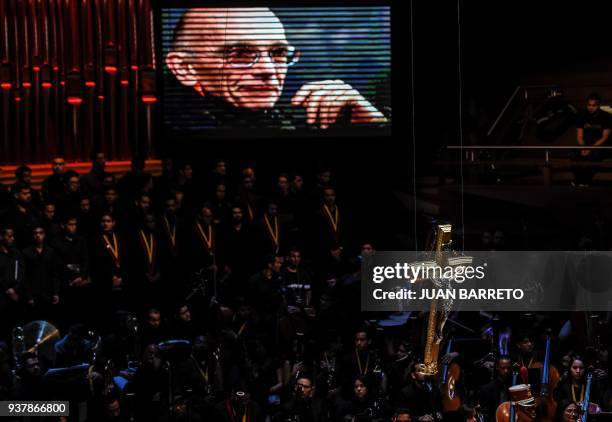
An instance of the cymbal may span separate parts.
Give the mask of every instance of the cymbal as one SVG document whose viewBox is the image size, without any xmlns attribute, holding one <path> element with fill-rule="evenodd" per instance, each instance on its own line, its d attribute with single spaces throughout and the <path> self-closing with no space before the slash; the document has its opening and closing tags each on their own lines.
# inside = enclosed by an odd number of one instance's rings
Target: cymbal
<svg viewBox="0 0 612 422">
<path fill-rule="evenodd" d="M 55 353 L 54 348 L 55 343 L 59 340 L 60 336 L 59 330 L 53 325 L 47 321 L 39 320 L 28 323 L 23 327 L 24 347 L 26 352 L 37 352 L 39 356 L 43 356 L 53 361 Z"/>
</svg>

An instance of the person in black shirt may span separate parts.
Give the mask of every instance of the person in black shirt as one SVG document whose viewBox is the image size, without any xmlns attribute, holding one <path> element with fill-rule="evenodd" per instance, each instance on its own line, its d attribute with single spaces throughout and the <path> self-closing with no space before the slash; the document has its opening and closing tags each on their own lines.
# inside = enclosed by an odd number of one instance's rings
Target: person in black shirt
<svg viewBox="0 0 612 422">
<path fill-rule="evenodd" d="M 496 378 L 481 388 L 478 395 L 478 400 L 483 413 L 487 421 L 494 422 L 497 408 L 502 403 L 509 400 L 509 396 L 508 389 L 511 385 L 511 372 L 512 362 L 510 356 L 504 355 L 500 355 L 496 361 Z"/>
<path fill-rule="evenodd" d="M 34 244 L 30 246 L 23 251 L 23 256 L 25 268 L 24 283 L 24 299 L 31 308 L 32 319 L 54 320 L 55 311 L 54 307 L 60 302 L 59 289 L 59 280 L 56 269 L 57 269 L 54 249 L 46 245 L 46 236 L 45 229 L 40 226 L 35 226 L 33 233 Z"/>
<path fill-rule="evenodd" d="M 442 417 L 441 411 L 442 407 L 440 392 L 435 383 L 422 374 L 423 365 L 415 362 L 411 366 L 408 384 L 400 392 L 401 397 L 399 405 L 410 410 L 411 415 L 417 420 L 427 422 L 432 422 L 435 420 L 440 420 Z"/>
<path fill-rule="evenodd" d="M 78 214 L 80 201 L 84 194 L 83 189 L 81 189 L 78 174 L 72 170 L 66 173 L 66 190 L 62 201 L 57 203 L 57 214 L 61 216 L 74 215 Z"/>
<path fill-rule="evenodd" d="M 315 387 L 310 376 L 304 375 L 300 375 L 296 382 L 293 397 L 286 403 L 282 407 L 281 413 L 272 419 L 276 421 L 284 421 L 291 418 L 306 422 L 323 422 L 328 421 L 328 410 L 323 400 L 314 396 Z"/>
<path fill-rule="evenodd" d="M 104 179 L 107 174 L 105 170 L 106 164 L 106 160 L 103 152 L 96 153 L 92 162 L 92 167 L 90 172 L 79 179 L 84 192 L 92 197 L 102 193 L 104 186 L 103 187 Z"/>
<path fill-rule="evenodd" d="M 45 236 L 47 244 L 51 244 L 61 233 L 61 229 L 57 219 L 56 205 L 50 202 L 45 204 L 41 215 L 40 222 L 41 227 L 45 230 Z"/>
<path fill-rule="evenodd" d="M 68 215 L 76 215 L 78 222 L 79 234 L 85 237 L 90 237 L 94 235 L 96 231 L 98 226 L 96 220 L 93 210 L 91 206 L 91 200 L 89 196 L 84 196 L 79 199 L 77 213 Z"/>
<path fill-rule="evenodd" d="M 292 248 L 289 255 L 289 263 L 281 272 L 281 277 L 283 284 L 283 289 L 284 295 L 287 305 L 297 307 L 302 309 L 310 307 L 312 294 L 311 285 L 311 273 L 302 266 L 302 256 L 301 251 L 296 248 Z"/>
<path fill-rule="evenodd" d="M 168 332 L 166 324 L 162 319 L 161 312 L 155 308 L 150 308 L 146 314 L 146 319 L 140 334 L 140 342 L 143 347 L 153 344 L 157 344 L 168 339 Z"/>
<path fill-rule="evenodd" d="M 60 157 L 55 157 L 52 161 L 51 167 L 52 171 L 52 175 L 43 180 L 42 191 L 45 201 L 57 203 L 61 201 L 64 197 L 66 188 L 67 175 L 64 158 Z"/>
<path fill-rule="evenodd" d="M 225 235 L 226 240 L 223 254 L 225 262 L 231 270 L 234 279 L 242 283 L 245 280 L 257 269 L 255 259 L 253 252 L 254 244 L 254 234 L 252 228 L 244 220 L 243 210 L 238 205 L 231 208 L 231 219 L 228 223 Z"/>
<path fill-rule="evenodd" d="M 23 267 L 24 269 L 22 254 L 14 247 L 15 243 L 15 237 L 14 230 L 8 227 L 0 228 L 0 339 L 4 338 L 8 338 L 15 323 L 19 320 L 22 309 L 19 302 L 21 290 L 23 286 Z"/>
<path fill-rule="evenodd" d="M 127 288 L 128 288 L 126 267 L 128 266 L 127 253 L 128 255 L 127 247 L 122 238 L 115 229 L 115 219 L 110 213 L 104 213 L 101 218 L 100 223 L 101 232 L 94 240 L 92 248 L 92 274 L 94 277 L 94 283 L 103 300 L 108 302 L 104 303 L 105 310 L 111 315 L 118 309 L 127 309 L 122 306 L 127 306 Z"/>
<path fill-rule="evenodd" d="M 86 240 L 77 234 L 78 227 L 76 217 L 69 216 L 64 218 L 61 226 L 63 234 L 55 240 L 52 245 L 56 256 L 58 276 L 60 285 L 60 294 L 62 298 L 63 318 L 65 322 L 72 323 L 77 318 L 84 322 L 90 322 L 93 313 L 92 304 L 95 303 L 93 294 L 94 294 L 90 276 L 90 263 L 88 247 Z"/>
<path fill-rule="evenodd" d="M 160 270 L 160 251 L 155 219 L 150 213 L 143 217 L 144 221 L 138 223 L 135 230 L 132 234 L 130 241 L 131 258 L 129 263 L 130 267 L 130 279 L 133 285 L 132 296 L 136 303 L 142 307 L 160 306 L 163 301 L 162 284 L 162 280 Z"/>
<path fill-rule="evenodd" d="M 577 141 L 578 145 L 599 146 L 606 144 L 610 135 L 611 128 L 610 115 L 601 108 L 601 95 L 592 92 L 587 98 L 587 104 L 586 111 L 580 116 L 577 126 Z M 574 171 L 575 175 L 575 183 L 578 185 L 588 185 L 591 181 L 595 172 L 593 167 L 577 166 Z M 577 159 L 580 161 L 600 161 L 605 155 L 601 151 L 593 150 L 581 150 Z"/>
<path fill-rule="evenodd" d="M 32 203 L 33 199 L 32 191 L 30 187 L 22 182 L 13 187 L 14 202 L 4 217 L 4 222 L 13 228 L 16 242 L 17 248 L 22 249 L 31 244 L 31 234 L 35 224 L 37 223 L 38 217 L 35 211 Z"/>
</svg>

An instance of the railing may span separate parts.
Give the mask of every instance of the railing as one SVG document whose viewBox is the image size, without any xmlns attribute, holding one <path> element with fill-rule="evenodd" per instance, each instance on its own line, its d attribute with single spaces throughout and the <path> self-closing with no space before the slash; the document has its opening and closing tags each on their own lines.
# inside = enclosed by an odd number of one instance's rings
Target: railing
<svg viewBox="0 0 612 422">
<path fill-rule="evenodd" d="M 510 108 L 513 103 L 519 98 L 526 102 L 531 100 L 530 91 L 535 90 L 546 90 L 547 94 L 560 89 L 559 85 L 518 85 L 515 89 L 491 126 L 487 132 L 487 137 L 491 137 L 492 135 L 499 125 L 504 116 Z M 548 95 L 541 99 L 551 97 Z M 523 95 L 519 96 L 522 91 Z"/>
<path fill-rule="evenodd" d="M 471 161 L 475 161 L 475 151 L 494 150 L 531 150 L 529 151 L 537 150 L 544 151 L 544 161 L 547 165 L 550 161 L 550 151 L 555 150 L 612 150 L 612 146 L 563 146 L 551 145 L 545 146 L 535 145 L 523 146 L 501 145 L 472 145 L 468 146 L 452 145 L 447 147 L 448 150 L 460 150 L 469 152 L 469 156 L 467 158 Z"/>
<path fill-rule="evenodd" d="M 552 173 L 553 163 L 550 156 L 552 151 L 600 150 L 612 150 L 612 146 L 583 146 L 575 145 L 571 146 L 549 145 L 531 145 L 525 146 L 503 145 L 471 145 L 467 146 L 455 145 L 447 146 L 448 150 L 465 152 L 467 161 L 472 164 L 479 162 L 475 153 L 479 151 L 543 151 L 543 162 L 540 164 L 535 163 L 539 168 L 541 165 L 542 174 L 546 186 L 552 185 Z M 604 164 L 587 161 L 573 161 L 570 167 L 596 166 L 608 168 L 612 168 L 612 163 L 608 162 Z M 556 168 L 568 167 L 567 162 L 554 163 Z M 520 166 L 533 166 L 534 163 L 517 162 L 516 164 Z M 489 161 L 498 161 L 494 159 Z"/>
</svg>

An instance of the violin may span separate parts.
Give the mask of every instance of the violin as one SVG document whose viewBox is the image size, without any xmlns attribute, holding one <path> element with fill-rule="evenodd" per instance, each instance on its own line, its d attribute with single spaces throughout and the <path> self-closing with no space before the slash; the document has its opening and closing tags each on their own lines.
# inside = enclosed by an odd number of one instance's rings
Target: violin
<svg viewBox="0 0 612 422">
<path fill-rule="evenodd" d="M 456 363 L 454 362 L 450 364 L 444 364 L 441 373 L 441 382 L 442 404 L 444 412 L 458 411 L 461 407 L 461 399 L 457 392 L 455 387 L 461 374 L 461 367 Z M 450 337 L 446 349 L 445 354 L 449 354 L 452 349 L 453 337 Z"/>
</svg>

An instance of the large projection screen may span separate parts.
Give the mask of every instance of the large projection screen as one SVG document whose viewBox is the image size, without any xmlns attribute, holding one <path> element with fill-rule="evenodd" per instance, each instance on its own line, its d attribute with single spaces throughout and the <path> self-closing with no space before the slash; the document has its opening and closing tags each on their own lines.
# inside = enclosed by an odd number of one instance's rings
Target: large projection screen
<svg viewBox="0 0 612 422">
<path fill-rule="evenodd" d="M 215 7 L 161 8 L 161 44 L 163 65 L 162 116 L 165 129 L 173 133 L 214 135 L 223 133 L 241 137 L 277 134 L 314 136 L 375 134 L 389 135 L 391 126 L 391 11 L 389 6 L 354 7 Z"/>
</svg>

